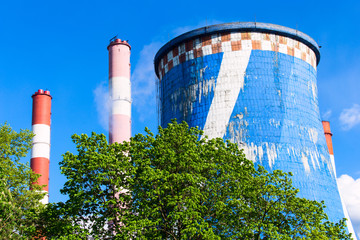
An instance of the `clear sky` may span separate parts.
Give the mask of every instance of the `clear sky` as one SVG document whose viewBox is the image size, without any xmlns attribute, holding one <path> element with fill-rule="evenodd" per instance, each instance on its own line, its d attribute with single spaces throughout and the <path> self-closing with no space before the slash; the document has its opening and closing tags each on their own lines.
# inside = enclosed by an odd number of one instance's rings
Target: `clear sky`
<svg viewBox="0 0 360 240">
<path fill-rule="evenodd" d="M 161 46 L 174 37 L 189 30 L 211 24 L 240 21 L 254 21 L 277 24 L 297 29 L 309 35 L 321 46 L 321 58 L 318 67 L 318 84 L 320 111 L 324 120 L 330 120 L 333 135 L 333 143 L 337 172 L 344 198 L 347 203 L 353 223 L 360 234 L 360 36 L 360 1 L 275 1 L 188 1 L 101 1 L 29 1 L 2 1 L 0 11 L 0 123 L 8 122 L 16 131 L 22 128 L 31 128 L 32 93 L 41 88 L 50 90 L 53 97 L 52 105 L 52 121 L 50 181 L 50 201 L 55 202 L 67 199 L 58 192 L 66 180 L 60 173 L 58 162 L 62 160 L 62 153 L 76 149 L 69 136 L 77 134 L 94 132 L 107 134 L 107 113 L 102 104 L 108 87 L 108 53 L 106 48 L 110 39 L 117 34 L 120 39 L 128 40 L 132 47 L 131 55 L 133 107 L 132 112 L 133 134 L 143 131 L 146 126 L 156 132 L 157 121 L 155 84 L 156 80 L 153 68 L 153 57 Z"/>
</svg>

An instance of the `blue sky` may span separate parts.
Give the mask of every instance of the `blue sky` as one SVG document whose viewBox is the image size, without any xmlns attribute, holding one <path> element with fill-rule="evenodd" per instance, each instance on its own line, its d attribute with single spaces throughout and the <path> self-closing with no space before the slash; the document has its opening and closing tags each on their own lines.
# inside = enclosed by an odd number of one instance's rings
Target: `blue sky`
<svg viewBox="0 0 360 240">
<path fill-rule="evenodd" d="M 360 1 L 250 1 L 246 2 L 238 1 L 139 1 L 135 3 L 122 1 L 64 1 L 59 2 L 49 1 L 4 1 L 0 8 L 0 123 L 8 122 L 16 131 L 22 128 L 31 128 L 31 95 L 38 89 L 49 89 L 53 97 L 52 118 L 50 185 L 50 201 L 54 202 L 67 199 L 58 192 L 65 181 L 59 170 L 58 162 L 62 159 L 61 154 L 76 149 L 69 136 L 75 133 L 107 133 L 107 114 L 102 106 L 103 98 L 108 86 L 108 55 L 106 47 L 113 36 L 128 40 L 132 47 L 131 62 L 132 66 L 133 122 L 132 130 L 133 134 L 143 131 L 146 125 L 155 132 L 158 123 L 156 109 L 155 76 L 152 63 L 156 51 L 164 44 L 177 35 L 189 30 L 211 24 L 239 21 L 254 21 L 278 24 L 297 29 L 309 35 L 322 46 L 320 63 L 318 67 L 318 85 L 320 109 L 322 116 L 331 122 L 335 158 L 338 177 L 346 174 L 346 178 L 341 179 L 342 187 L 348 196 L 343 196 L 348 203 L 351 217 L 360 231 L 360 199 L 360 34 L 359 30 L 360 14 Z"/>
</svg>

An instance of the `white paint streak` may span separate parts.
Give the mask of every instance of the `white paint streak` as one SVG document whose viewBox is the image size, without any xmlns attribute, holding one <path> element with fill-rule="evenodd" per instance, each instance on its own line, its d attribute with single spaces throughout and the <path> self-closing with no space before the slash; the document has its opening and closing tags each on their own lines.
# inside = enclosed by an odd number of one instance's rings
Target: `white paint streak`
<svg viewBox="0 0 360 240">
<path fill-rule="evenodd" d="M 314 153 L 312 153 L 307 154 L 311 156 L 310 157 L 314 170 L 318 169 L 317 168 L 316 163 L 314 159 L 315 158 L 313 154 Z"/>
<path fill-rule="evenodd" d="M 334 155 L 332 154 L 330 154 L 330 159 L 332 167 L 332 170 L 335 177 L 336 179 L 336 171 L 335 164 Z"/>
<path fill-rule="evenodd" d="M 262 146 L 259 146 L 258 149 L 258 158 L 261 164 L 262 161 L 263 155 L 264 154 Z"/>
<path fill-rule="evenodd" d="M 193 84 L 188 87 L 184 89 L 183 88 L 179 88 L 174 92 L 170 95 L 170 100 L 174 103 L 172 106 L 172 111 L 176 112 L 179 108 L 179 111 L 183 111 L 186 115 L 189 109 L 190 113 L 193 111 L 193 103 L 197 102 L 201 103 L 202 99 L 202 96 L 207 96 L 210 92 L 214 91 L 215 85 L 215 80 L 212 78 L 208 80 L 204 80 L 202 79 L 202 75 L 205 71 L 207 67 L 206 67 L 199 70 L 200 78 L 198 82 L 198 83 Z M 181 99 L 181 101 L 179 104 L 179 99 Z M 187 99 L 182 99 L 185 98 Z"/>
<path fill-rule="evenodd" d="M 212 102 L 208 114 L 204 128 L 204 136 L 207 135 L 210 139 L 218 137 L 222 138 L 224 135 L 232 112 L 241 89 L 244 87 L 244 82 L 245 72 L 250 58 L 251 50 L 243 50 L 245 51 L 224 52 L 223 58 L 218 77 Z M 223 109 L 220 115 L 218 109 Z"/>
<path fill-rule="evenodd" d="M 302 153 L 302 155 L 301 159 L 303 163 L 305 170 L 307 173 L 310 173 L 310 167 L 308 161 L 308 159 L 304 153 Z"/>
<path fill-rule="evenodd" d="M 308 128 L 309 137 L 310 135 L 310 140 L 315 144 L 317 143 L 318 139 L 318 131 L 314 128 L 310 128 L 309 130 Z"/>
<path fill-rule="evenodd" d="M 316 160 L 315 158 L 318 168 L 320 169 L 319 155 L 318 157 L 317 155 Z M 322 156 L 323 155 L 320 155 L 320 159 Z"/>
<path fill-rule="evenodd" d="M 256 162 L 258 158 L 261 164 L 264 154 L 264 150 L 263 145 L 266 149 L 265 150 L 267 155 L 269 167 L 272 168 L 277 158 L 277 151 L 276 144 L 272 143 L 262 143 L 262 146 L 258 146 L 252 142 L 253 143 L 248 144 L 242 143 L 244 144 L 239 145 L 244 151 L 245 154 L 247 158 L 248 159 L 254 162 Z"/>
<path fill-rule="evenodd" d="M 265 143 L 266 147 L 266 149 L 269 165 L 271 169 L 272 167 L 275 162 L 275 160 L 277 157 L 276 145 L 275 144 L 271 144 L 271 146 L 267 143 Z"/>
<path fill-rule="evenodd" d="M 261 163 L 262 162 L 263 154 L 264 154 L 262 146 L 259 146 L 255 145 L 253 142 L 249 145 L 245 144 L 241 145 L 239 145 L 244 151 L 245 154 L 247 158 L 248 159 L 254 162 L 256 162 L 257 158 L 256 160 L 257 157 Z"/>
<path fill-rule="evenodd" d="M 326 165 L 330 174 L 334 177 L 336 177 L 335 163 L 336 162 L 332 163 L 333 158 L 331 157 L 332 155 L 327 155 L 325 156 L 321 154 L 320 157 L 323 165 Z M 328 157 L 330 156 L 330 158 Z"/>
<path fill-rule="evenodd" d="M 269 124 L 272 126 L 276 127 L 276 128 L 280 127 L 280 121 L 278 121 L 272 118 L 273 119 L 269 119 Z"/>
<path fill-rule="evenodd" d="M 313 81 L 312 83 L 312 92 L 314 101 L 316 101 L 317 94 L 317 90 L 316 85 Z"/>
<path fill-rule="evenodd" d="M 252 143 L 249 145 L 244 145 L 243 147 L 246 158 L 254 162 L 256 161 L 256 154 L 257 146 L 256 146 Z"/>
</svg>

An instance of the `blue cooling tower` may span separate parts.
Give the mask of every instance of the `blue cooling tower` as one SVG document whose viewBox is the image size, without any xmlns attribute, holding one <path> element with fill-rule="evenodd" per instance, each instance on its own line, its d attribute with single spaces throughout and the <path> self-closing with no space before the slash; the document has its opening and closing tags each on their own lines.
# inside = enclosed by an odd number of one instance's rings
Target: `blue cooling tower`
<svg viewBox="0 0 360 240">
<path fill-rule="evenodd" d="M 170 41 L 160 49 L 155 58 L 155 69 L 160 82 L 161 116 L 161 123 L 163 127 L 175 117 L 180 121 L 184 120 L 191 126 L 199 126 L 209 138 L 218 137 L 231 140 L 243 148 L 248 158 L 270 170 L 278 169 L 293 173 L 293 185 L 301 190 L 299 196 L 318 201 L 324 200 L 327 206 L 326 211 L 331 221 L 338 221 L 345 217 L 336 182 L 335 170 L 329 154 L 319 113 L 317 90 L 316 70 L 320 56 L 318 44 L 310 37 L 296 30 L 272 24 L 254 23 L 231 23 L 205 27 L 184 34 Z"/>
</svg>

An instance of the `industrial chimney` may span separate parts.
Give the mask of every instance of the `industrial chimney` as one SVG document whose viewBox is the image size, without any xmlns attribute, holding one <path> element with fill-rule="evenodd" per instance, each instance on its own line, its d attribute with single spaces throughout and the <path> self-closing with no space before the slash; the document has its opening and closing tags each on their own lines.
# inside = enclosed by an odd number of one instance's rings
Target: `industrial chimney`
<svg viewBox="0 0 360 240">
<path fill-rule="evenodd" d="M 335 176 L 336 178 L 336 172 L 334 156 L 333 150 L 332 137 L 333 133 L 332 135 L 330 127 L 330 122 L 328 121 L 322 121 L 322 123 L 324 131 L 326 141 L 328 150 L 330 155 L 330 158 L 332 166 Z M 346 220 L 346 222 L 349 232 L 352 233 L 353 240 L 356 240 L 356 235 L 354 230 L 344 201 L 341 195 L 340 195 L 342 206 Z"/>
<path fill-rule="evenodd" d="M 326 141 L 328 149 L 330 156 L 330 158 L 332 166 L 335 176 L 336 176 L 336 172 L 335 165 L 333 149 L 332 138 L 333 133 L 332 135 L 330 128 L 330 122 L 328 121 L 322 121 L 322 123 L 324 131 Z"/>
<path fill-rule="evenodd" d="M 127 43 L 129 42 L 116 38 L 112 40 L 107 48 L 109 52 L 109 90 L 111 105 L 109 124 L 109 143 L 128 141 L 131 135 L 131 94 L 130 71 L 130 54 L 131 46 Z"/>
<path fill-rule="evenodd" d="M 42 185 L 46 185 L 42 190 L 47 193 L 42 200 L 42 203 L 47 204 L 49 201 L 48 189 L 49 183 L 50 141 L 50 134 L 51 112 L 51 100 L 52 98 L 49 91 L 45 91 L 40 89 L 32 95 L 33 101 L 32 124 L 32 130 L 35 135 L 33 141 L 31 160 L 30 164 L 31 168 L 36 174 L 40 174 L 40 176 L 35 184 Z"/>
</svg>

